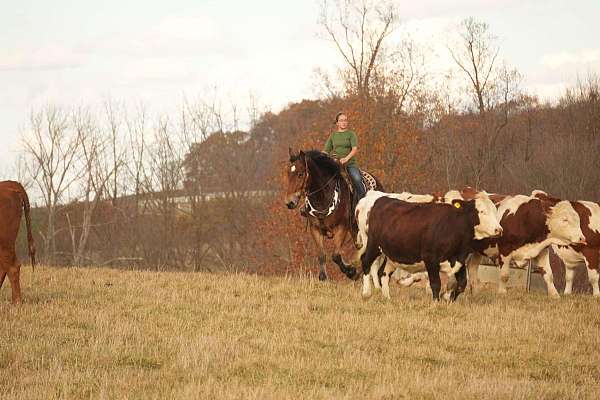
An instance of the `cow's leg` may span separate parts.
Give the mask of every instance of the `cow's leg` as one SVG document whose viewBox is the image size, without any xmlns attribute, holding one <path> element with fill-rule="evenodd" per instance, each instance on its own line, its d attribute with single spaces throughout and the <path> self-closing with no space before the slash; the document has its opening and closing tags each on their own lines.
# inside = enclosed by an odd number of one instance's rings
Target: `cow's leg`
<svg viewBox="0 0 600 400">
<path fill-rule="evenodd" d="M 599 280 L 599 261 L 600 255 L 599 250 L 587 247 L 582 250 L 582 251 L 586 260 L 586 264 L 588 275 L 588 279 L 592 287 L 593 292 L 593 296 L 600 297 Z"/>
<path fill-rule="evenodd" d="M 466 265 L 459 270 L 455 275 L 456 279 L 456 290 L 452 294 L 453 296 L 452 301 L 455 301 L 461 293 L 463 293 L 467 287 L 468 276 L 467 275 L 467 267 Z M 463 264 L 466 264 L 466 257 L 461 260 Z"/>
<path fill-rule="evenodd" d="M 327 279 L 326 266 L 326 258 L 323 240 L 323 236 L 319 228 L 315 226 L 311 225 L 310 227 L 310 231 L 319 253 L 318 260 L 319 258 L 319 266 L 320 270 L 319 275 L 319 280 L 323 281 Z"/>
<path fill-rule="evenodd" d="M 353 279 L 357 278 L 357 272 L 355 267 L 352 264 L 346 265 L 341 255 L 342 247 L 346 239 L 348 232 L 345 226 L 339 225 L 334 228 L 334 252 L 332 258 L 333 261 L 338 265 L 340 269 L 348 278 Z"/>
<path fill-rule="evenodd" d="M 377 290 L 381 290 L 381 286 L 380 279 L 383 273 L 383 268 L 385 267 L 386 261 L 386 257 L 382 255 L 378 257 L 378 258 L 375 262 L 373 267 L 371 269 L 370 274 L 372 278 L 374 287 Z"/>
<path fill-rule="evenodd" d="M 389 283 L 391 275 L 394 273 L 397 267 L 395 264 L 390 262 L 391 263 L 387 263 L 384 267 L 383 274 L 381 279 L 382 289 L 382 294 L 384 298 L 389 299 L 391 298 L 390 294 Z"/>
<path fill-rule="evenodd" d="M 451 263 L 447 261 L 441 262 L 440 267 L 441 271 L 445 272 L 447 276 L 446 290 L 443 296 L 444 300 L 449 301 L 453 301 L 454 293 L 457 289 L 457 280 L 456 275 L 458 271 L 463 270 L 463 263 L 457 260 Z"/>
<path fill-rule="evenodd" d="M 569 263 L 565 263 L 565 285 L 564 294 L 567 295 L 571 295 L 572 293 L 572 289 L 575 272 L 575 269 L 576 265 L 573 265 Z"/>
<path fill-rule="evenodd" d="M 426 267 L 429 279 L 430 287 L 432 291 L 433 300 L 439 301 L 440 297 L 441 283 L 440 276 L 439 272 L 440 268 L 439 262 L 433 261 L 426 261 Z"/>
<path fill-rule="evenodd" d="M 535 261 L 537 265 L 543 268 L 544 272 L 544 279 L 546 283 L 548 295 L 553 298 L 561 298 L 554 284 L 553 279 L 553 273 L 550 265 L 549 256 L 549 248 L 545 248 L 536 256 Z"/>
<path fill-rule="evenodd" d="M 480 287 L 480 282 L 478 276 L 478 269 L 481 262 L 482 258 L 481 254 L 475 252 L 472 253 L 467 262 L 468 284 L 471 294 L 475 294 L 479 291 Z"/>
<path fill-rule="evenodd" d="M 17 260 L 16 263 L 9 268 L 8 273 L 9 280 L 11 284 L 12 290 L 12 303 L 15 304 L 21 303 L 20 275 L 20 265 Z"/>
<path fill-rule="evenodd" d="M 373 263 L 381 254 L 378 248 L 369 243 L 365 252 L 361 256 L 361 263 L 363 274 L 363 280 L 362 297 L 366 299 L 372 296 L 371 286 L 371 279 L 370 273 L 371 267 Z"/>
<path fill-rule="evenodd" d="M 509 279 L 510 269 L 511 256 L 509 255 L 504 258 L 501 254 L 500 259 L 501 266 L 500 273 L 500 278 L 498 282 L 498 293 L 503 294 L 507 294 L 507 288 L 506 286 Z"/>
</svg>

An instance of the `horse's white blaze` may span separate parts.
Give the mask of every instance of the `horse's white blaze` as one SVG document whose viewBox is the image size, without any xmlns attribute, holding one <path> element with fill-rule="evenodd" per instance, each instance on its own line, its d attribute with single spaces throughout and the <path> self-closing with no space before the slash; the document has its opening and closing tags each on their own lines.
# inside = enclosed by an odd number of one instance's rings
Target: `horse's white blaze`
<svg viewBox="0 0 600 400">
<path fill-rule="evenodd" d="M 297 166 L 293 165 L 291 167 L 291 172 L 295 172 L 296 171 L 296 167 Z"/>
<path fill-rule="evenodd" d="M 551 237 L 568 242 L 566 244 L 583 242 L 585 239 L 580 226 L 580 220 L 579 216 L 572 206 L 569 201 L 561 201 L 551 208 L 550 214 L 547 220 L 547 225 L 550 231 L 550 237 Z"/>
</svg>

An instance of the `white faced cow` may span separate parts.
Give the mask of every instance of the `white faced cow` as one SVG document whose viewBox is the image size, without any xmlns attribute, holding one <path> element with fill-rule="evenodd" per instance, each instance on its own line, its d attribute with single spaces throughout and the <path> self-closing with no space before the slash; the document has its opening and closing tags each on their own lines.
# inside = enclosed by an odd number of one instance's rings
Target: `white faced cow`
<svg viewBox="0 0 600 400">
<path fill-rule="evenodd" d="M 553 278 L 548 259 L 548 247 L 553 244 L 560 245 L 583 244 L 585 239 L 580 227 L 580 217 L 568 201 L 550 201 L 529 196 L 517 195 L 504 197 L 498 204 L 498 214 L 504 233 L 502 237 L 493 239 L 487 239 L 475 242 L 474 247 L 477 251 L 469 261 L 469 272 L 475 271 L 481 260 L 481 255 L 485 255 L 499 262 L 501 269 L 498 291 L 506 294 L 506 285 L 509 275 L 509 267 L 511 262 L 523 267 L 531 259 L 544 268 L 544 278 L 548 287 L 549 295 L 555 297 L 559 295 L 553 284 Z"/>
<path fill-rule="evenodd" d="M 594 296 L 600 296 L 599 283 L 599 275 L 598 271 L 599 267 L 600 243 L 600 204 L 587 201 L 574 201 L 570 203 L 579 216 L 581 229 L 585 238 L 585 244 L 563 245 L 553 243 L 552 248 L 565 265 L 565 294 L 571 294 L 573 285 L 574 271 L 579 264 L 585 264 L 588 274 L 588 279 L 592 287 Z M 538 190 L 532 193 L 533 196 L 553 202 L 557 202 L 561 200 L 549 196 L 544 192 Z M 550 269 L 550 265 L 542 267 Z"/>
</svg>

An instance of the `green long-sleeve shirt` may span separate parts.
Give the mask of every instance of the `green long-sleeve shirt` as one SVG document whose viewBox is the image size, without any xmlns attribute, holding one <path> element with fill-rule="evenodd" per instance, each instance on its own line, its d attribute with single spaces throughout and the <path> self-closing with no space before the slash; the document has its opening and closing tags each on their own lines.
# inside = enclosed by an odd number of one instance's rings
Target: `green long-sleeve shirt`
<svg viewBox="0 0 600 400">
<path fill-rule="evenodd" d="M 353 147 L 357 147 L 358 141 L 355 132 L 350 130 L 339 132 L 332 132 L 325 144 L 324 151 L 329 154 L 334 154 L 339 159 L 346 157 L 351 151 Z M 357 166 L 356 156 L 354 156 L 346 163 L 349 165 Z"/>
</svg>

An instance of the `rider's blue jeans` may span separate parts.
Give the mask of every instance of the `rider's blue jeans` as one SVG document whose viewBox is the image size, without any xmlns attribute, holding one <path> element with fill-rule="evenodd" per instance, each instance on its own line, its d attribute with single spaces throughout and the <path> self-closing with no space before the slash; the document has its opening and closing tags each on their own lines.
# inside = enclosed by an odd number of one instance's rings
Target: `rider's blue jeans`
<svg viewBox="0 0 600 400">
<path fill-rule="evenodd" d="M 357 199 L 360 200 L 363 196 L 364 198 L 365 192 L 364 187 L 362 183 L 362 177 L 360 171 L 357 167 L 352 165 L 348 165 L 347 168 L 348 173 L 350 176 L 353 182 L 357 195 Z"/>
</svg>

